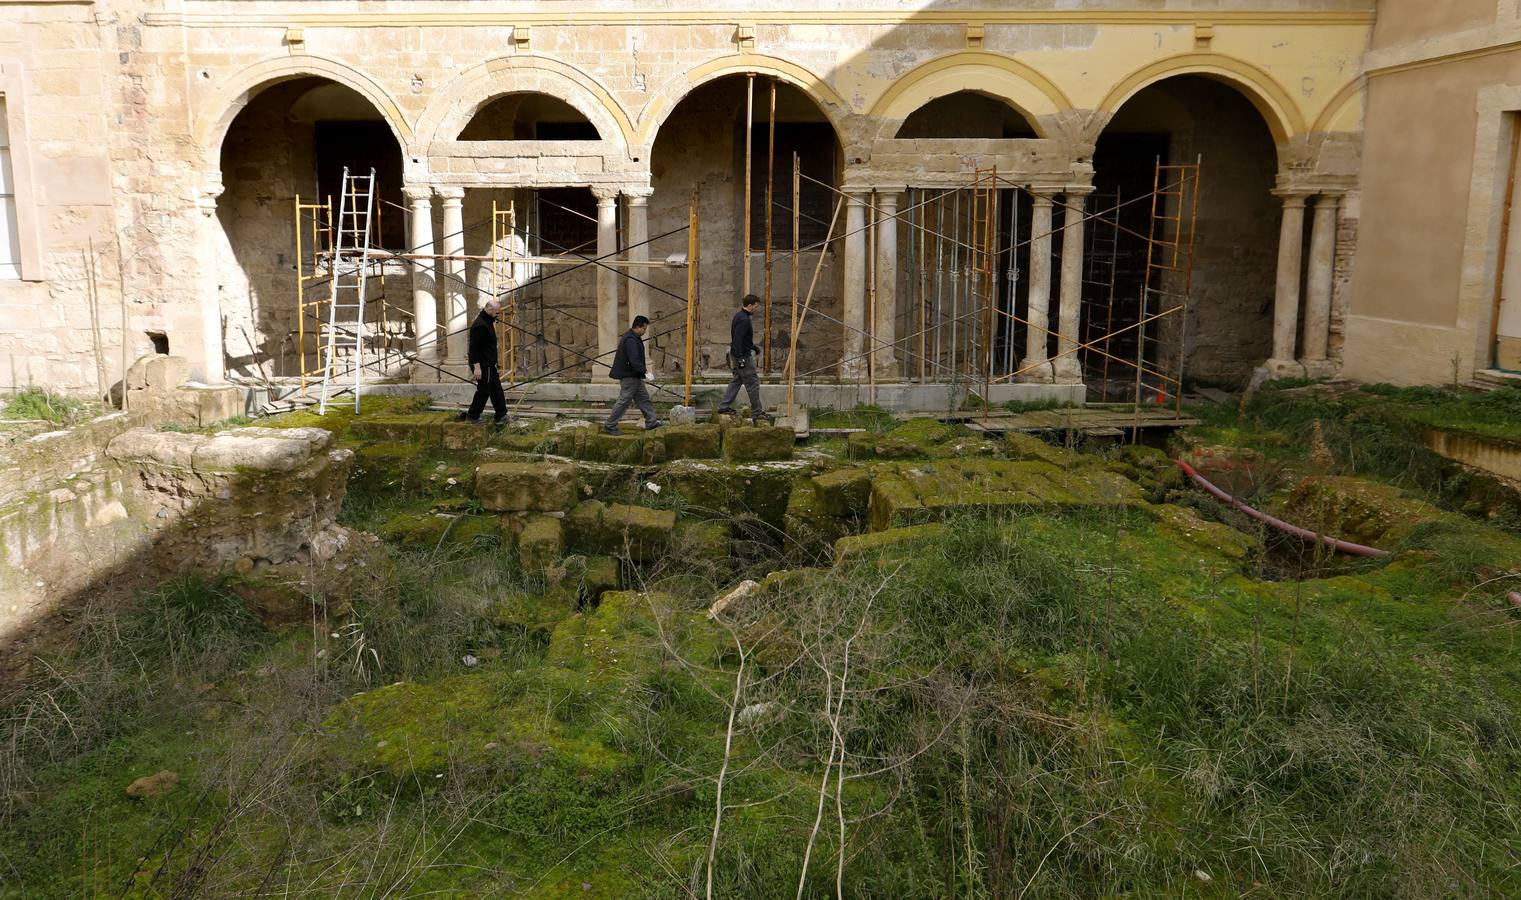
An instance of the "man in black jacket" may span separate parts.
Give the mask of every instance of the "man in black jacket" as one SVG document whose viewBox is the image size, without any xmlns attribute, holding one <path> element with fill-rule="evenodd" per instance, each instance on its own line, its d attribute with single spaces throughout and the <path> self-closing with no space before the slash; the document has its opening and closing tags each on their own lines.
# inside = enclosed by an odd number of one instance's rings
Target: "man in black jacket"
<svg viewBox="0 0 1521 900">
<path fill-rule="evenodd" d="M 497 341 L 495 323 L 500 311 L 500 302 L 494 298 L 486 302 L 468 331 L 468 362 L 471 368 L 471 376 L 477 387 L 468 410 L 460 418 L 478 424 L 488 396 L 492 402 L 494 413 L 494 424 L 501 425 L 507 421 L 506 401 L 497 366 Z"/>
<path fill-rule="evenodd" d="M 731 322 L 731 339 L 730 358 L 733 375 L 720 402 L 718 411 L 721 415 L 733 413 L 733 405 L 742 384 L 746 390 L 749 398 L 753 421 L 757 424 L 761 421 L 774 422 L 774 418 L 766 414 L 761 401 L 760 386 L 755 357 L 762 351 L 753 342 L 752 317 L 762 301 L 755 294 L 748 294 L 743 298 L 741 309 L 736 312 Z"/>
<path fill-rule="evenodd" d="M 648 375 L 642 339 L 650 322 L 643 314 L 634 318 L 630 330 L 620 339 L 610 370 L 611 377 L 618 379 L 620 383 L 619 397 L 603 427 L 604 433 L 619 434 L 617 426 L 630 404 L 636 404 L 644 416 L 646 430 L 659 427 L 656 412 L 645 386 L 645 382 Z"/>
</svg>

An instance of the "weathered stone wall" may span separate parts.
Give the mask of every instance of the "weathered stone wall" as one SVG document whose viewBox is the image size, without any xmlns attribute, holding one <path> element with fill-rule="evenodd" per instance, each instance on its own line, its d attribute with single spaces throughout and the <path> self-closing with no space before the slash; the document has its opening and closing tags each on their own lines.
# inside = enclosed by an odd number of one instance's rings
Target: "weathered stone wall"
<svg viewBox="0 0 1521 900">
<path fill-rule="evenodd" d="M 320 429 L 243 428 L 211 435 L 161 431 L 146 427 L 124 428 L 128 417 L 117 415 L 60 434 L 40 436 L 7 455 L 7 471 L 14 479 L 0 502 L 0 641 L 47 614 L 60 601 L 123 573 L 141 579 L 186 572 L 216 572 L 231 565 L 249 573 L 270 566 L 324 560 L 346 541 L 347 535 L 333 524 L 345 490 L 352 451 L 332 449 L 331 434 Z"/>
<path fill-rule="evenodd" d="M 273 219 L 229 244 L 214 203 L 226 183 L 232 209 L 258 201 L 221 166 L 223 142 L 239 111 L 281 80 L 315 76 L 346 84 L 369 102 L 402 146 L 408 183 L 511 187 L 542 182 L 628 185 L 693 180 L 653 173 L 651 151 L 683 97 L 705 82 L 745 70 L 779 78 L 809 94 L 839 131 L 847 184 L 889 184 L 902 173 L 895 163 L 873 172 L 873 148 L 928 99 L 963 89 L 980 90 L 1015 104 L 1066 157 L 1069 177 L 1080 181 L 1094 135 L 1087 130 L 1148 82 L 1189 71 L 1210 74 L 1253 96 L 1282 143 L 1359 129 L 1354 82 L 1373 18 L 1370 0 L 1278 0 L 1241 11 L 1204 0 L 1141 10 L 1121 0 L 935 5 L 912 13 L 886 12 L 862 0 L 816 8 L 773 9 L 750 5 L 720 15 L 705 3 L 669 3 L 654 17 L 637 5 L 404 2 L 378 9 L 216 0 L 185 6 L 152 0 L 9 6 L 0 14 L 10 55 L 25 72 L 25 91 L 6 80 L 6 94 L 24 97 L 28 187 L 45 282 L 1 282 L 0 366 L 12 385 L 30 380 L 93 391 L 96 344 L 113 345 L 109 315 L 98 341 L 90 328 L 90 271 L 108 311 L 114 302 L 116 235 L 120 235 L 133 355 L 147 348 L 146 331 L 163 332 L 200 374 L 217 372 L 223 339 L 236 369 L 250 370 L 249 342 L 272 360 L 269 342 L 281 328 L 275 283 L 288 242 Z M 448 146 L 476 108 L 492 96 L 525 89 L 562 97 L 604 134 L 594 155 L 547 152 L 560 168 L 492 166 L 493 153 L 449 157 Z M 735 211 L 727 198 L 710 213 L 704 284 L 704 340 L 711 358 L 734 294 L 729 278 L 740 248 L 720 224 Z M 658 186 L 651 211 L 684 209 L 686 197 L 661 197 Z M 446 158 L 475 158 L 475 174 L 453 172 Z M 827 301 L 840 277 L 831 261 L 821 278 Z M 237 332 L 245 318 L 266 320 L 250 341 Z M 819 321 L 819 345 L 838 341 L 838 329 Z M 735 160 L 714 160 L 732 183 Z M 1123 23 L 1097 15 L 1125 9 Z M 93 238 L 97 266 L 85 264 Z M 967 171 L 985 161 L 968 153 Z M 216 355 L 202 359 L 209 335 Z"/>
</svg>

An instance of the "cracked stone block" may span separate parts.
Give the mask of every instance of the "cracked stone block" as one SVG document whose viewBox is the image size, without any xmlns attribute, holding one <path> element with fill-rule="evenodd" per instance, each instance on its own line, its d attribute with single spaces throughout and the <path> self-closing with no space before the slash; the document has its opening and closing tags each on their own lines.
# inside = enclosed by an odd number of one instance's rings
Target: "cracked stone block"
<svg viewBox="0 0 1521 900">
<path fill-rule="evenodd" d="M 575 467 L 564 464 L 497 462 L 481 464 L 476 470 L 475 488 L 477 499 L 486 509 L 498 512 L 538 511 L 543 512 L 568 510 L 578 497 L 578 480 Z"/>
</svg>

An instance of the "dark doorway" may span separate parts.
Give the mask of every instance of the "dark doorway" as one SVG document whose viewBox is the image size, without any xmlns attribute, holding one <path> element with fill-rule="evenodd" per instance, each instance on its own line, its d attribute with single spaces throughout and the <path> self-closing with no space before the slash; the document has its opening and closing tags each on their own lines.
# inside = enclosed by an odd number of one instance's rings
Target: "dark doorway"
<svg viewBox="0 0 1521 900">
<path fill-rule="evenodd" d="M 388 126 L 382 122 L 354 121 L 320 121 L 315 123 L 315 153 L 319 196 L 325 199 L 331 197 L 336 217 L 340 201 L 341 177 L 346 166 L 352 174 L 368 174 L 372 167 L 376 175 L 376 202 L 379 224 L 378 238 L 382 247 L 394 250 L 405 250 L 405 229 L 402 188 L 402 161 L 400 151 Z"/>
</svg>

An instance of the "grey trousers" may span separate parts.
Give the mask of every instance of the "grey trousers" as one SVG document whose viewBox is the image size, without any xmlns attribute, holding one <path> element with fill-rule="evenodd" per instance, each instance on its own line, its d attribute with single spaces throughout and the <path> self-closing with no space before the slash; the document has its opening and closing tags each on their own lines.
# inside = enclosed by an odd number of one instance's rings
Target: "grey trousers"
<svg viewBox="0 0 1521 900">
<path fill-rule="evenodd" d="M 752 418 L 758 418 L 764 414 L 765 410 L 762 404 L 759 377 L 753 356 L 744 356 L 733 361 L 733 376 L 719 404 L 719 410 L 730 410 L 737 397 L 742 384 L 746 390 L 750 402 Z"/>
<path fill-rule="evenodd" d="M 616 426 L 631 404 L 635 404 L 644 416 L 647 425 L 653 425 L 657 420 L 656 411 L 647 391 L 643 377 L 620 378 L 620 390 L 618 398 L 605 424 L 609 427 Z"/>
</svg>

